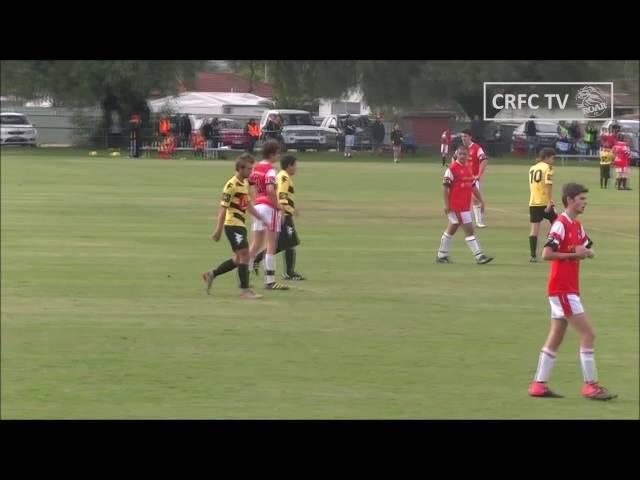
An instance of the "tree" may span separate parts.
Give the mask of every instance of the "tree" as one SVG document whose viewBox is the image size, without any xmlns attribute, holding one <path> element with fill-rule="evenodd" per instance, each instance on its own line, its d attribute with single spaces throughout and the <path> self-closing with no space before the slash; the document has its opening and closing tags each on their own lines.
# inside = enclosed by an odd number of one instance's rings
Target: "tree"
<svg viewBox="0 0 640 480">
<path fill-rule="evenodd" d="M 194 81 L 196 73 L 204 67 L 206 61 L 110 60 L 80 60 L 14 61 L 1 61 L 1 86 L 3 95 L 13 95 L 24 98 L 52 97 L 70 107 L 86 107 L 100 105 L 106 110 L 113 109 L 119 110 L 121 117 L 145 107 L 147 98 L 153 93 L 164 94 L 176 93 L 180 84 L 190 85 Z"/>
</svg>

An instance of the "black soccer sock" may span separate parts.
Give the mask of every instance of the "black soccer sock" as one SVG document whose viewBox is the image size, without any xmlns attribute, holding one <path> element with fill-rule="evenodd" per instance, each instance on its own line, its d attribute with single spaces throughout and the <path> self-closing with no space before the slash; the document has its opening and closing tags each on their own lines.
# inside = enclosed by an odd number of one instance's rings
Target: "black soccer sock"
<svg viewBox="0 0 640 480">
<path fill-rule="evenodd" d="M 529 243 L 530 247 L 531 257 L 536 257 L 537 247 L 537 236 L 529 236 Z"/>
<path fill-rule="evenodd" d="M 228 272 L 231 271 L 236 268 L 236 264 L 234 263 L 232 259 L 229 259 L 222 263 L 215 269 L 213 271 L 214 276 L 218 276 Z"/>
<path fill-rule="evenodd" d="M 266 249 L 257 254 L 254 260 L 254 266 L 259 265 L 260 263 L 264 258 L 266 254 Z"/>
<path fill-rule="evenodd" d="M 601 172 L 600 181 L 600 188 L 604 188 L 605 180 L 604 176 L 603 176 Z"/>
<path fill-rule="evenodd" d="M 285 270 L 288 276 L 292 276 L 295 272 L 295 249 L 287 249 L 284 251 L 285 265 Z"/>
<path fill-rule="evenodd" d="M 445 166 L 446 161 L 446 157 L 444 155 L 442 158 L 442 166 Z"/>
<path fill-rule="evenodd" d="M 238 266 L 238 274 L 240 282 L 240 288 L 244 289 L 248 289 L 249 287 L 249 276 L 248 265 L 246 264 L 241 264 L 239 265 Z"/>
</svg>

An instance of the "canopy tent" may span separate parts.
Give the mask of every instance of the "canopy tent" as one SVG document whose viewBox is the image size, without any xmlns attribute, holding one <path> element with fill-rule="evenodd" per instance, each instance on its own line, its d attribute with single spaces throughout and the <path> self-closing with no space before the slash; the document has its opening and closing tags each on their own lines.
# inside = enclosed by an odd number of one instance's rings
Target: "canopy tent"
<svg viewBox="0 0 640 480">
<path fill-rule="evenodd" d="M 179 95 L 165 97 L 148 101 L 149 108 L 154 113 L 168 112 L 176 114 L 207 115 L 254 115 L 259 116 L 263 111 L 273 108 L 273 102 L 266 98 L 247 93 L 219 92 L 186 92 Z"/>
</svg>

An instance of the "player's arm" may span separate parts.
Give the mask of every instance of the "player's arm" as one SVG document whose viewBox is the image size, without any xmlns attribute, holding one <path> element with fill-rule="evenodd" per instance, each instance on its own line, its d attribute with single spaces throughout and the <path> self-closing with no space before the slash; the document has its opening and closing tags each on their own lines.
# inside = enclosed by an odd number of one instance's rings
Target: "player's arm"
<svg viewBox="0 0 640 480">
<path fill-rule="evenodd" d="M 484 201 L 480 191 L 477 186 L 477 183 L 474 182 L 473 189 L 473 196 L 479 201 L 482 213 L 483 211 L 484 213 Z"/>
<path fill-rule="evenodd" d="M 549 212 L 553 207 L 552 189 L 553 185 L 552 178 L 552 172 L 550 171 L 546 173 L 544 181 L 545 183 L 545 188 L 548 200 L 547 205 L 545 209 L 545 212 Z"/>
<path fill-rule="evenodd" d="M 448 215 L 450 208 L 450 187 L 453 180 L 453 175 L 450 169 L 446 169 L 443 180 L 443 189 L 444 209 L 445 215 Z"/>
<path fill-rule="evenodd" d="M 226 214 L 228 208 L 230 207 L 231 201 L 235 194 L 235 188 L 233 182 L 229 181 L 225 186 L 223 192 L 215 230 L 212 237 L 216 242 L 220 240 L 222 232 L 224 221 Z"/>
<path fill-rule="evenodd" d="M 543 259 L 548 261 L 557 260 L 578 259 L 591 258 L 591 250 L 586 246 L 591 244 L 587 242 L 583 245 L 577 245 L 574 252 L 568 252 L 566 253 L 557 251 L 564 236 L 564 226 L 559 222 L 555 222 L 550 230 L 548 238 L 543 250 L 542 257 Z"/>
<path fill-rule="evenodd" d="M 488 164 L 488 159 L 485 153 L 481 147 L 478 152 L 478 157 L 480 162 L 479 167 L 478 179 L 482 178 L 484 174 Z"/>
</svg>

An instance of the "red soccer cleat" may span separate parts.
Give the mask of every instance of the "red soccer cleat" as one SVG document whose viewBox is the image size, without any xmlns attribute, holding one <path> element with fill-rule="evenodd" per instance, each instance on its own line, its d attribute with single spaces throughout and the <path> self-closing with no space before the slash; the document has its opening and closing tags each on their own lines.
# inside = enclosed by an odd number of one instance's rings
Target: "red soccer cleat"
<svg viewBox="0 0 640 480">
<path fill-rule="evenodd" d="M 582 394 L 586 399 L 605 401 L 617 398 L 617 395 L 611 393 L 605 388 L 598 385 L 598 383 L 585 383 L 585 384 L 582 390 Z"/>
<path fill-rule="evenodd" d="M 533 397 L 559 398 L 563 398 L 563 396 L 556 393 L 549 389 L 546 382 L 541 382 L 533 381 L 528 390 L 529 395 Z"/>
</svg>

